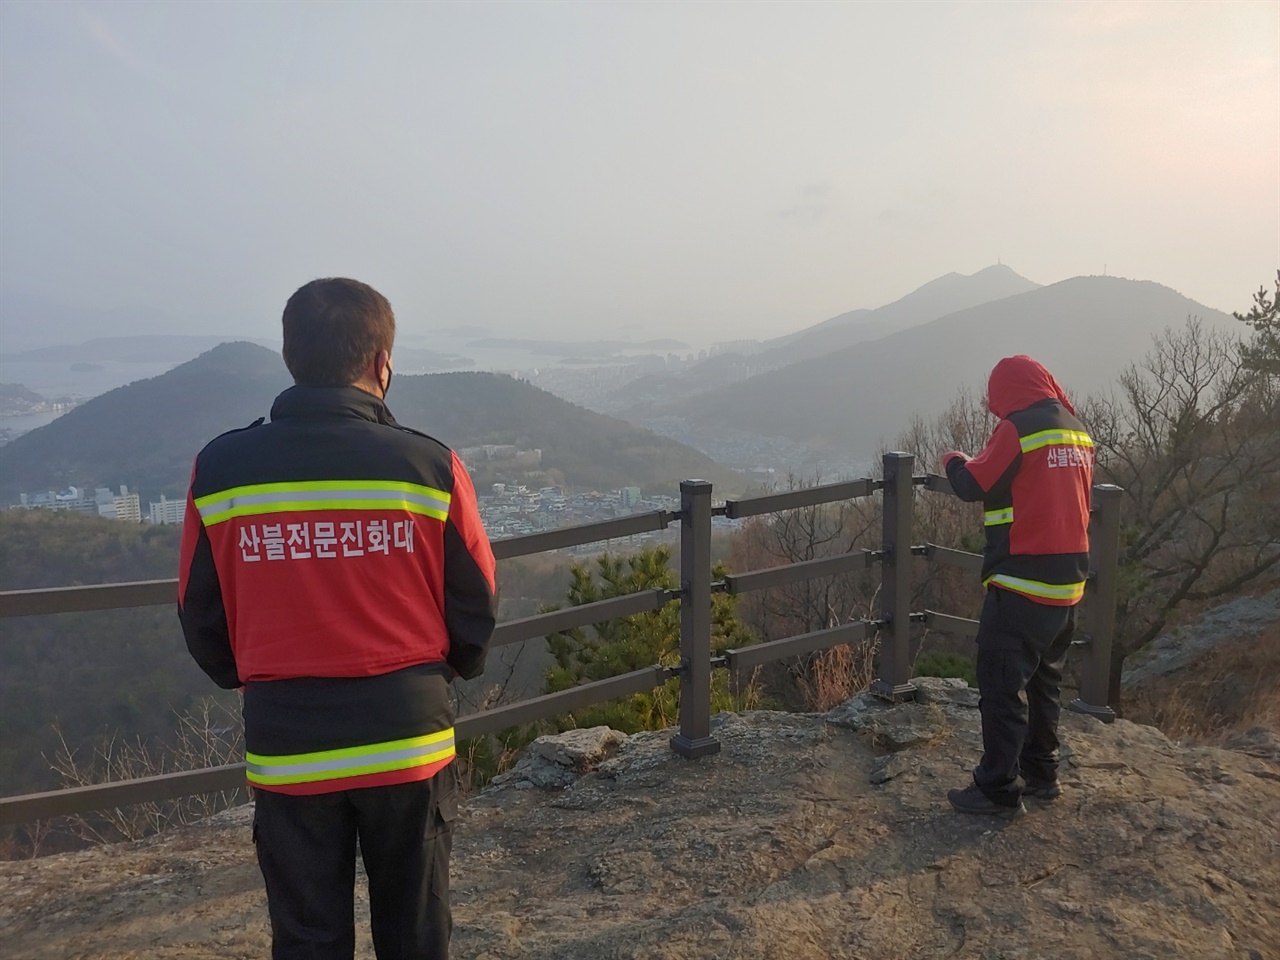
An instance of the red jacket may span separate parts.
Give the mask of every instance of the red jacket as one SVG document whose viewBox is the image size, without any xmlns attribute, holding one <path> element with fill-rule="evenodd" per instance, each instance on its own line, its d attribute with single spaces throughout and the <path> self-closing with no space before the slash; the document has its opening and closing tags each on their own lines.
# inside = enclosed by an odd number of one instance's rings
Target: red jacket
<svg viewBox="0 0 1280 960">
<path fill-rule="evenodd" d="M 1053 605 L 1074 605 L 1082 597 L 1088 570 L 1088 530 L 1094 457 L 1093 443 L 1059 384 L 1043 366 L 1029 357 L 1021 355 L 1002 359 L 991 372 L 988 388 L 988 408 L 1001 419 L 983 451 L 971 459 L 960 453 L 947 453 L 942 463 L 953 488 L 961 499 L 984 502 L 985 512 L 984 584 L 1017 592 L 1037 602 Z"/>
<path fill-rule="evenodd" d="M 194 465 L 183 533 L 178 609 L 189 649 L 199 665 L 222 687 L 244 686 L 244 718 L 250 782 L 260 788 L 298 794 L 422 779 L 453 759 L 452 706 L 445 682 L 456 673 L 468 679 L 481 673 L 494 623 L 494 559 L 479 517 L 471 481 L 455 454 L 437 441 L 395 423 L 381 400 L 355 387 L 323 388 L 295 386 L 275 400 L 271 422 L 222 435 L 201 450 Z"/>
</svg>

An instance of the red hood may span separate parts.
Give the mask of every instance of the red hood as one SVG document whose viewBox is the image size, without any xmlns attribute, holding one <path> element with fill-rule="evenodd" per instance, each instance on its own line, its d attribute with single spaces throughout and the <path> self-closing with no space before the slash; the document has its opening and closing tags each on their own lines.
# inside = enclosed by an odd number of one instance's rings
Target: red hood
<svg viewBox="0 0 1280 960">
<path fill-rule="evenodd" d="M 1000 360 L 991 373 L 987 390 L 988 407 L 992 413 L 1001 418 L 1046 399 L 1057 399 L 1074 416 L 1075 411 L 1065 392 L 1052 375 L 1038 362 L 1026 355 L 1018 355 Z"/>
</svg>

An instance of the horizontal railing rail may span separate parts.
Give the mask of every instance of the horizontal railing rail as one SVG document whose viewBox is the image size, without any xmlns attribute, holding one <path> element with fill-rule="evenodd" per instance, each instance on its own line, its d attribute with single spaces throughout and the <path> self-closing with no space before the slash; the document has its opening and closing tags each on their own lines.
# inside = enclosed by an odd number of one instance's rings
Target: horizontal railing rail
<svg viewBox="0 0 1280 960">
<path fill-rule="evenodd" d="M 947 476 L 931 473 L 913 477 L 914 484 L 921 486 L 926 490 L 933 492 L 954 495 L 954 490 Z"/>
<path fill-rule="evenodd" d="M 494 631 L 490 646 L 499 646 L 536 638 L 598 623 L 660 609 L 668 603 L 680 599 L 678 590 L 652 589 L 500 623 Z"/>
<path fill-rule="evenodd" d="M 153 802 L 204 793 L 228 792 L 246 787 L 244 763 L 163 774 L 102 784 L 69 788 L 0 799 L 0 825 L 22 824 L 55 817 L 85 813 L 146 802 Z"/>
<path fill-rule="evenodd" d="M 845 644 L 863 643 L 879 625 L 873 621 L 857 620 L 848 623 L 803 634 L 744 647 L 727 650 L 725 654 L 725 666 L 739 674 L 774 660 L 803 655 Z"/>
<path fill-rule="evenodd" d="M 881 481 L 865 478 L 858 480 L 811 486 L 788 492 L 726 501 L 720 511 L 731 520 L 825 504 L 842 500 L 865 498 L 881 487 Z"/>
<path fill-rule="evenodd" d="M 960 568 L 975 575 L 980 574 L 984 560 L 980 554 L 944 547 L 931 543 L 927 543 L 917 551 L 928 560 Z"/>
<path fill-rule="evenodd" d="M 8 591 L 0 591 L 0 618 L 107 610 L 178 603 L 178 579 L 170 579 Z M 491 544 L 496 559 L 502 560 L 665 529 L 678 516 L 665 510 L 538 533 L 493 540 Z"/>
<path fill-rule="evenodd" d="M 172 579 L 67 587 L 60 587 L 0 592 L 0 618 L 105 610 L 177 603 L 178 579 Z"/>
<path fill-rule="evenodd" d="M 972 619 L 926 610 L 921 616 L 920 621 L 927 627 L 941 632 L 963 637 L 976 638 L 979 621 Z"/>
<path fill-rule="evenodd" d="M 502 560 L 576 546 L 584 545 L 664 530 L 679 515 L 666 511 L 654 511 L 617 518 L 570 526 L 558 529 L 493 540 L 491 544 L 495 558 Z"/>
<path fill-rule="evenodd" d="M 599 703 L 652 690 L 679 674 L 679 667 L 652 666 L 506 705 L 460 718 L 454 726 L 458 738 L 474 737 L 564 714 Z"/>
<path fill-rule="evenodd" d="M 879 551 L 859 550 L 833 557 L 802 561 L 761 570 L 725 576 L 722 582 L 724 591 L 732 596 L 804 580 L 818 579 L 846 574 L 871 567 L 880 557 Z"/>
<path fill-rule="evenodd" d="M 680 523 L 680 590 L 653 589 L 504 622 L 495 629 L 492 645 L 500 646 L 659 609 L 672 602 L 680 602 L 680 666 L 657 665 L 461 717 L 454 726 L 459 739 L 478 736 L 564 714 L 594 704 L 650 690 L 677 676 L 680 680 L 680 731 L 672 739 L 673 750 L 690 759 L 716 752 L 720 745 L 710 733 L 711 670 L 725 668 L 741 674 L 771 661 L 874 639 L 880 644 L 879 674 L 872 691 L 892 701 L 913 698 L 911 625 L 971 638 L 977 633 L 978 621 L 930 610 L 911 612 L 909 560 L 914 556 L 976 573 L 983 562 L 981 556 L 931 543 L 910 545 L 913 488 L 951 494 L 948 479 L 937 475 L 913 476 L 909 454 L 885 454 L 883 480 L 862 479 L 731 501 L 713 509 L 710 483 L 683 481 L 679 512 L 658 511 L 493 541 L 495 557 L 506 559 L 665 529 L 674 520 Z M 869 496 L 878 490 L 883 496 L 882 547 L 727 576 L 720 582 L 711 582 L 711 516 L 744 518 Z M 711 594 L 721 591 L 736 595 L 799 581 L 851 574 L 877 563 L 881 566 L 880 616 L 711 655 Z M 14 824 L 202 793 L 230 791 L 245 786 L 243 763 L 0 799 L 0 824 Z M 1094 488 L 1093 549 L 1082 640 L 1087 656 L 1079 697 L 1070 707 L 1107 719 L 1112 715 L 1106 701 L 1114 612 L 1121 488 L 1102 485 Z M 176 603 L 176 580 L 0 592 L 0 618 Z"/>
</svg>

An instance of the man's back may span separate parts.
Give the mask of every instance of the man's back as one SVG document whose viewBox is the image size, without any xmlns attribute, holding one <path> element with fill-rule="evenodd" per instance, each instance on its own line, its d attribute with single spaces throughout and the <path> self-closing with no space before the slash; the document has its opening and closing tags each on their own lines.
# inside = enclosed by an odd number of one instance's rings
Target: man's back
<svg viewBox="0 0 1280 960">
<path fill-rule="evenodd" d="M 494 621 L 494 562 L 467 472 L 453 452 L 433 439 L 398 426 L 384 404 L 391 382 L 395 319 L 388 300 L 368 285 L 341 277 L 308 282 L 290 297 L 282 318 L 285 361 L 297 384 L 276 399 L 270 421 L 214 438 L 196 458 L 184 524 L 179 586 L 179 616 L 191 655 L 214 681 L 225 688 L 243 687 L 247 778 L 257 788 L 253 836 L 266 885 L 273 932 L 273 957 L 350 957 L 354 948 L 354 858 L 358 847 L 368 875 L 371 930 L 378 957 L 447 958 L 451 926 L 448 865 L 457 800 L 456 752 L 448 681 L 481 674 Z"/>
<path fill-rule="evenodd" d="M 445 566 L 451 564 L 450 578 L 486 576 L 483 533 L 474 529 L 474 494 L 464 472 L 456 470 L 452 451 L 436 441 L 386 422 L 382 402 L 354 388 L 294 388 L 277 399 L 270 424 L 225 434 L 208 445 L 198 459 L 192 491 L 223 590 L 231 639 L 242 683 L 296 677 L 354 677 L 374 675 L 425 662 L 445 662 L 450 652 L 449 620 L 466 645 L 465 613 L 446 595 Z M 454 655 L 458 672 L 471 673 L 463 656 Z"/>
<path fill-rule="evenodd" d="M 199 454 L 193 476 L 190 508 L 197 514 L 184 541 L 184 581 L 218 582 L 229 645 L 188 637 L 198 662 L 214 664 L 229 653 L 244 690 L 248 752 L 261 759 L 250 772 L 251 783 L 288 792 L 398 782 L 428 774 L 421 761 L 434 765 L 449 758 L 425 748 L 398 770 L 356 773 L 387 759 L 378 750 L 355 766 L 336 765 L 340 777 L 290 782 L 270 758 L 316 754 L 355 743 L 363 747 L 394 744 L 450 730 L 453 722 L 444 678 L 454 672 L 471 675 L 481 661 L 492 625 L 492 556 L 479 526 L 471 484 L 450 450 L 433 439 L 396 426 L 379 399 L 356 388 L 293 387 L 276 400 L 270 423 L 224 434 Z M 183 615 L 194 615 L 189 598 Z"/>
</svg>

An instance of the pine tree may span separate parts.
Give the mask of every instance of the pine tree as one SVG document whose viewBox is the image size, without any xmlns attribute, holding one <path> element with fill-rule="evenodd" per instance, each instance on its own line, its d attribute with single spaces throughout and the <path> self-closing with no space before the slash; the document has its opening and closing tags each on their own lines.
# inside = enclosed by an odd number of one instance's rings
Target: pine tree
<svg viewBox="0 0 1280 960">
<path fill-rule="evenodd" d="M 1253 328 L 1254 334 L 1251 342 L 1245 345 L 1244 350 L 1249 367 L 1273 377 L 1280 376 L 1280 271 L 1278 269 L 1274 296 L 1268 297 L 1266 287 L 1261 287 L 1254 295 L 1254 305 L 1245 315 L 1235 311 L 1234 317 Z"/>
<path fill-rule="evenodd" d="M 657 664 L 674 667 L 680 663 L 680 620 L 678 603 L 672 602 L 658 610 L 598 623 L 589 629 L 576 629 L 548 637 L 548 643 L 557 663 L 546 671 L 546 691 L 550 693 Z M 573 564 L 567 601 L 575 606 L 652 589 L 674 589 L 678 584 L 670 566 L 670 549 L 658 546 L 625 557 L 603 553 L 592 563 Z M 558 721 L 562 728 L 606 725 L 628 733 L 672 727 L 678 720 L 679 680 L 673 679 L 651 692 L 637 694 L 627 699 L 586 708 Z M 755 642 L 755 637 L 738 615 L 735 597 L 713 593 L 711 648 L 714 654 Z M 713 672 L 712 711 L 743 709 L 757 700 L 754 688 L 735 692 L 726 671 Z M 728 572 L 718 566 L 711 575 L 718 579 Z"/>
</svg>

